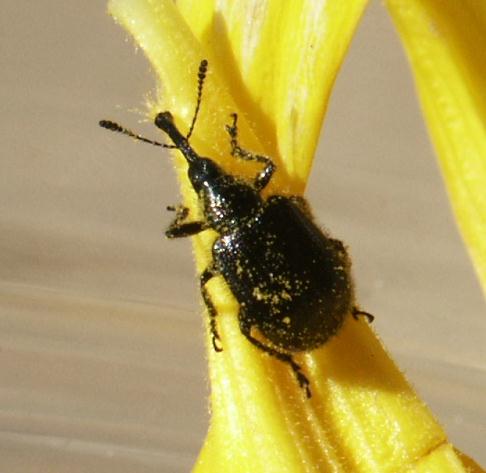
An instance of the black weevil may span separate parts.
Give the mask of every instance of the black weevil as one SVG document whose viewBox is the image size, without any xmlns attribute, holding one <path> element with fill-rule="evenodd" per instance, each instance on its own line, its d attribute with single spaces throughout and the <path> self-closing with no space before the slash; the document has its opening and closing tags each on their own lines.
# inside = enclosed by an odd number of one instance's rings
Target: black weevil
<svg viewBox="0 0 486 473">
<path fill-rule="evenodd" d="M 200 203 L 203 220 L 189 221 L 189 209 L 181 206 L 167 208 L 176 212 L 176 217 L 165 233 L 168 238 L 188 237 L 209 229 L 215 230 L 218 235 L 212 247 L 212 262 L 200 276 L 201 293 L 209 314 L 213 347 L 218 352 L 223 351 L 217 325 L 217 312 L 206 286 L 211 278 L 221 275 L 239 304 L 239 323 L 242 334 L 256 347 L 290 366 L 307 396 L 311 396 L 308 378 L 293 358 L 293 353 L 310 351 L 321 346 L 340 329 L 346 316 L 350 314 L 356 318 L 363 314 L 371 322 L 374 316 L 358 309 L 355 304 L 353 284 L 350 273 L 350 260 L 341 241 L 332 238 L 315 225 L 304 198 L 273 195 L 265 199 L 260 195 L 277 168 L 270 158 L 249 152 L 239 146 L 237 136 L 237 115 L 232 113 L 232 124 L 226 127 L 230 139 L 231 155 L 243 160 L 260 162 L 265 166 L 252 181 L 228 174 L 210 158 L 199 156 L 189 143 L 201 104 L 202 91 L 208 63 L 204 59 L 199 66 L 197 99 L 195 111 L 188 133 L 184 136 L 177 127 L 169 110 L 156 115 L 155 125 L 169 136 L 174 144 L 169 145 L 150 140 L 110 121 L 100 121 L 100 126 L 151 144 L 179 150 L 188 162 L 188 176 Z"/>
</svg>

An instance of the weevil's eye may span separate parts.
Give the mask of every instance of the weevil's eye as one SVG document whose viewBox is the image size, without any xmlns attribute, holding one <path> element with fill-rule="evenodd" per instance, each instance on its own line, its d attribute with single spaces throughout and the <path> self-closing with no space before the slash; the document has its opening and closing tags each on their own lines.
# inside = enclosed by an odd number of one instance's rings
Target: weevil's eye
<svg viewBox="0 0 486 473">
<path fill-rule="evenodd" d="M 206 184 L 210 186 L 214 186 L 216 180 L 221 177 L 223 173 L 220 167 L 215 163 L 211 160 L 206 158 L 199 158 L 194 162 L 190 163 L 188 174 L 190 180 L 196 191 L 199 191 L 204 184 Z"/>
</svg>

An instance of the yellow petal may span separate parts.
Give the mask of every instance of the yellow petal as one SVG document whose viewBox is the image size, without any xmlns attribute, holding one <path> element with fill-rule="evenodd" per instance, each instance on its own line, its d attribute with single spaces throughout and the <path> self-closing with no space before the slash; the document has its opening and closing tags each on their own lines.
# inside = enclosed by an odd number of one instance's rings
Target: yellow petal
<svg viewBox="0 0 486 473">
<path fill-rule="evenodd" d="M 444 444 L 439 447 L 425 456 L 419 459 L 410 471 L 412 473 L 476 473 L 481 473 L 483 470 L 477 465 L 471 462 L 461 461 L 461 455 L 457 455 L 453 447 L 449 444 Z"/>
<path fill-rule="evenodd" d="M 264 149 L 267 154 L 282 160 L 293 185 L 292 192 L 302 192 L 309 173 L 330 91 L 356 25 L 367 0 L 329 1 L 303 0 L 286 2 L 253 0 L 227 1 L 217 2 L 217 8 L 213 7 L 213 2 L 199 2 L 192 0 L 178 1 L 179 7 L 198 38 L 213 54 L 223 66 L 221 70 L 237 103 L 252 124 L 256 134 L 263 140 Z"/>
<path fill-rule="evenodd" d="M 486 38 L 486 2 L 474 0 L 453 1 L 435 0 L 387 0 L 387 4 L 401 37 L 411 64 L 424 113 L 431 136 L 435 145 L 455 215 L 483 286 L 486 293 L 486 56 L 485 52 Z"/>
<path fill-rule="evenodd" d="M 240 142 L 247 148 L 272 155 L 280 167 L 272 187 L 281 193 L 302 191 L 309 171 L 329 93 L 354 29 L 364 7 L 364 0 L 292 1 L 198 1 L 180 0 L 176 5 L 170 0 L 111 0 L 110 11 L 132 34 L 147 54 L 164 87 L 159 102 L 151 106 L 151 114 L 167 108 L 173 112 L 181 128 L 190 122 L 195 100 L 195 76 L 200 59 L 208 58 L 211 72 L 206 81 L 201 113 L 192 142 L 197 151 L 221 162 L 227 170 L 256 173 L 250 165 L 239 166 L 229 155 L 229 143 L 224 129 L 229 113 L 237 111 L 241 118 Z M 387 472 L 410 471 L 431 455 L 439 455 L 447 444 L 444 432 L 387 355 L 378 339 L 363 321 L 347 320 L 340 334 L 319 350 L 296 357 L 311 379 L 313 398 L 307 400 L 287 366 L 259 352 L 241 335 L 237 321 L 237 305 L 222 281 L 214 279 L 208 285 L 218 310 L 218 325 L 225 351 L 216 354 L 208 342 L 211 387 L 212 418 L 207 440 L 195 468 L 199 472 L 263 472 L 268 473 L 323 472 Z M 194 238 L 198 270 L 208 264 L 213 234 Z M 193 193 L 183 177 L 184 196 L 189 203 L 194 203 Z M 446 452 L 454 457 L 451 464 L 462 465 L 448 446 Z"/>
</svg>

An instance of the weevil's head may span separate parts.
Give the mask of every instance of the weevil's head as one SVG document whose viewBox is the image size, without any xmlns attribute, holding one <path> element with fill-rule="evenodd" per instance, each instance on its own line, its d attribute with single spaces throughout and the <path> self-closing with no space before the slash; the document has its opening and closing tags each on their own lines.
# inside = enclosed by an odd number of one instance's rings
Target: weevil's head
<svg viewBox="0 0 486 473">
<path fill-rule="evenodd" d="M 227 173 L 217 164 L 212 159 L 198 155 L 188 142 L 188 138 L 181 133 L 175 124 L 171 113 L 167 111 L 158 114 L 155 119 L 155 125 L 168 134 L 177 149 L 183 154 L 188 164 L 188 177 L 194 189 L 198 196 L 204 210 L 204 215 L 212 227 L 221 231 L 239 224 L 240 220 L 253 213 L 260 204 L 261 198 L 253 188 L 239 179 Z"/>
<path fill-rule="evenodd" d="M 212 160 L 204 157 L 198 157 L 193 161 L 189 161 L 188 176 L 190 181 L 195 191 L 199 194 L 206 194 L 212 190 L 219 188 L 227 176 L 223 169 Z"/>
<path fill-rule="evenodd" d="M 199 156 L 189 143 L 188 138 L 181 133 L 175 124 L 172 114 L 168 111 L 157 113 L 155 120 L 155 125 L 166 133 L 174 143 L 174 147 L 181 151 L 189 165 L 188 172 L 188 176 L 195 190 L 198 194 L 206 188 L 212 188 L 217 185 L 217 182 L 226 175 L 222 169 L 211 159 Z"/>
<path fill-rule="evenodd" d="M 189 143 L 188 138 L 181 133 L 174 122 L 174 118 L 170 112 L 160 112 L 155 118 L 155 125 L 163 131 L 168 134 L 177 149 L 184 155 L 189 166 L 188 173 L 189 178 L 194 189 L 198 194 L 202 191 L 204 187 L 211 187 L 222 177 L 226 174 L 213 160 L 199 156 Z"/>
</svg>

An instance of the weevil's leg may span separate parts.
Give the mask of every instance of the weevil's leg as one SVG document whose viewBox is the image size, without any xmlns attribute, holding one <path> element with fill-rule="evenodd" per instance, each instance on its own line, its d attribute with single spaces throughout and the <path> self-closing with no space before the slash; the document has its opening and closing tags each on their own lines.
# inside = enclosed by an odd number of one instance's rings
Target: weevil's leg
<svg viewBox="0 0 486 473">
<path fill-rule="evenodd" d="M 224 350 L 220 345 L 221 341 L 217 328 L 216 322 L 217 312 L 206 287 L 208 281 L 219 274 L 212 263 L 210 266 L 206 268 L 200 276 L 200 283 L 201 293 L 205 304 L 207 308 L 210 319 L 210 330 L 212 337 L 212 341 L 213 347 L 216 352 L 220 352 Z"/>
<path fill-rule="evenodd" d="M 237 121 L 238 117 L 236 113 L 231 114 L 233 121 L 232 125 L 227 125 L 226 129 L 230 137 L 231 152 L 232 156 L 249 161 L 256 161 L 264 164 L 265 168 L 256 177 L 254 183 L 256 189 L 260 191 L 267 185 L 275 171 L 276 167 L 272 160 L 268 157 L 252 153 L 241 148 L 238 143 L 238 136 Z"/>
<path fill-rule="evenodd" d="M 188 217 L 189 213 L 189 208 L 182 205 L 178 205 L 176 206 L 172 205 L 166 207 L 167 212 L 168 211 L 175 212 L 176 214 L 174 221 L 174 223 L 181 223 Z"/>
<path fill-rule="evenodd" d="M 241 314 L 241 308 L 240 311 L 240 329 L 243 334 L 254 346 L 268 354 L 289 365 L 296 376 L 300 388 L 304 389 L 308 399 L 312 396 L 310 388 L 310 382 L 302 370 L 301 366 L 294 361 L 293 357 L 289 354 L 280 352 L 271 347 L 266 345 L 251 335 L 251 325 L 245 321 L 245 316 Z"/>
<path fill-rule="evenodd" d="M 371 314 L 365 311 L 363 311 L 357 308 L 358 307 L 353 307 L 351 312 L 353 317 L 355 320 L 359 320 L 360 317 L 365 317 L 370 324 L 373 322 L 375 317 Z"/>
<path fill-rule="evenodd" d="M 176 217 L 164 234 L 169 238 L 180 238 L 194 235 L 209 228 L 208 224 L 203 221 L 185 222 L 185 221 L 189 214 L 189 208 L 181 206 L 176 207 L 168 205 L 167 210 L 176 212 Z"/>
<path fill-rule="evenodd" d="M 178 238 L 182 238 L 192 236 L 201 232 L 209 228 L 206 222 L 198 221 L 176 225 L 172 224 L 165 232 L 166 237 L 171 239 Z"/>
<path fill-rule="evenodd" d="M 350 262 L 348 253 L 346 248 L 342 241 L 333 238 L 329 238 L 328 240 L 332 245 L 334 248 L 340 255 L 349 267 L 351 264 Z M 353 311 L 357 310 L 354 306 Z"/>
<path fill-rule="evenodd" d="M 185 207 L 182 205 L 169 205 L 165 208 L 170 212 L 175 212 L 176 215 L 171 225 L 179 225 L 185 221 L 189 215 L 189 207 Z"/>
<path fill-rule="evenodd" d="M 346 249 L 342 241 L 333 238 L 329 238 L 329 240 L 337 251 L 347 253 L 346 250 Z"/>
</svg>

